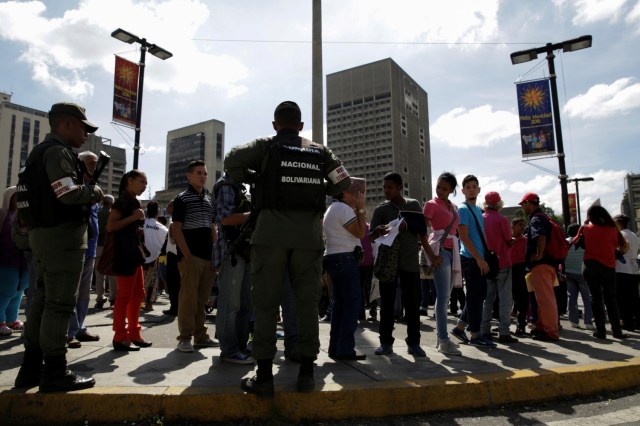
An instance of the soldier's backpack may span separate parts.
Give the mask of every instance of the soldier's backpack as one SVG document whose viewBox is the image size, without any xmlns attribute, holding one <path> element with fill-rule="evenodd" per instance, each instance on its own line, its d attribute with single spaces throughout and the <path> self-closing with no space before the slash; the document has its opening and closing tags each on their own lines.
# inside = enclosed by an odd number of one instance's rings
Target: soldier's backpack
<svg viewBox="0 0 640 426">
<path fill-rule="evenodd" d="M 551 225 L 550 237 L 546 244 L 545 251 L 553 259 L 561 261 L 565 259 L 571 246 L 566 240 L 565 234 L 561 227 L 547 215 L 543 213 L 536 213 L 535 216 L 546 217 Z"/>
</svg>

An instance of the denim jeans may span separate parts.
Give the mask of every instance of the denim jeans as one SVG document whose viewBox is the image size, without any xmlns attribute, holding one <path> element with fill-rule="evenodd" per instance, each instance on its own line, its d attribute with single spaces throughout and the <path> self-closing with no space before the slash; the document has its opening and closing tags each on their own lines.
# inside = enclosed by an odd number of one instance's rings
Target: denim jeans
<svg viewBox="0 0 640 426">
<path fill-rule="evenodd" d="M 482 275 L 475 259 L 461 256 L 461 263 L 462 271 L 466 287 L 466 301 L 465 306 L 461 313 L 459 323 L 469 326 L 470 333 L 479 333 L 482 320 L 483 303 L 486 296 L 487 288 L 486 278 Z"/>
<path fill-rule="evenodd" d="M 84 321 L 88 312 L 90 300 L 90 292 L 95 262 L 95 258 L 91 257 L 85 257 L 83 269 L 78 288 L 77 299 L 74 315 L 70 318 L 69 329 L 67 335 L 68 338 L 73 338 L 79 335 L 85 334 L 87 330 L 84 326 Z"/>
<path fill-rule="evenodd" d="M 448 250 L 441 250 L 440 255 L 442 258 L 442 262 L 435 272 L 434 279 L 436 294 L 435 312 L 437 335 L 438 339 L 448 339 L 447 324 L 447 311 L 451 292 L 453 287 L 453 283 L 451 278 L 452 266 L 452 252 Z"/>
<path fill-rule="evenodd" d="M 358 263 L 355 255 L 351 252 L 324 255 L 323 266 L 330 276 L 332 281 L 332 295 L 333 305 L 331 317 L 331 325 L 329 346 L 328 351 L 331 356 L 349 356 L 354 354 L 355 348 L 355 333 L 362 301 Z"/>
<path fill-rule="evenodd" d="M 581 295 L 584 307 L 584 324 L 588 325 L 592 324 L 593 314 L 591 303 L 591 298 L 587 284 L 582 274 L 567 273 L 566 277 L 568 296 L 568 309 L 569 319 L 571 323 L 579 323 L 579 315 L 577 302 L 579 293 Z"/>
<path fill-rule="evenodd" d="M 246 348 L 249 335 L 249 324 L 252 308 L 250 293 L 251 287 L 250 264 L 240 256 L 236 257 L 237 264 L 233 266 L 230 257 L 225 256 L 221 264 L 217 281 L 218 291 L 218 300 L 216 320 L 216 330 L 221 350 L 220 357 L 231 356 Z"/>
<path fill-rule="evenodd" d="M 489 335 L 491 332 L 491 322 L 494 304 L 496 296 L 499 298 L 499 313 L 500 319 L 498 331 L 501 336 L 505 336 L 510 334 L 510 319 L 513 306 L 512 291 L 512 272 L 510 267 L 501 269 L 494 280 L 487 280 L 487 290 L 485 300 L 483 306 L 483 314 L 482 318 L 481 333 Z"/>
</svg>

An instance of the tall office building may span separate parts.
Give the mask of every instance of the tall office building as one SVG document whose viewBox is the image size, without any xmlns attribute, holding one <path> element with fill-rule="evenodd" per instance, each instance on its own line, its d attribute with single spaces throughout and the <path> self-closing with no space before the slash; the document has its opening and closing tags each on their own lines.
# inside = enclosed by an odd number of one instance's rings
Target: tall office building
<svg viewBox="0 0 640 426">
<path fill-rule="evenodd" d="M 623 198 L 621 205 L 621 212 L 629 216 L 630 220 L 629 227 L 633 232 L 638 233 L 640 229 L 640 174 L 627 174 L 625 177 L 624 191 Z"/>
<path fill-rule="evenodd" d="M 0 192 L 4 191 L 7 187 L 16 185 L 18 180 L 18 172 L 24 165 L 29 154 L 34 146 L 41 142 L 46 134 L 50 132 L 47 112 L 28 107 L 15 104 L 11 102 L 11 94 L 0 92 Z"/>
<path fill-rule="evenodd" d="M 161 206 L 165 207 L 168 202 L 187 187 L 186 169 L 189 163 L 194 160 L 204 160 L 208 171 L 207 189 L 211 189 L 214 182 L 223 174 L 224 142 L 225 123 L 213 119 L 204 122 L 169 131 L 167 135 L 165 190 L 156 192 L 156 198 Z"/>
<path fill-rule="evenodd" d="M 403 179 L 405 195 L 423 202 L 431 198 L 431 177 L 430 148 L 427 93 L 405 72 L 393 60 L 389 58 L 375 62 L 327 75 L 327 145 L 341 159 L 352 176 L 364 177 L 367 181 L 367 206 L 374 206 L 385 200 L 382 188 L 384 175 L 392 171 L 400 173 Z"/>
<path fill-rule="evenodd" d="M 97 185 L 103 190 L 104 194 L 110 194 L 117 198 L 120 181 L 126 170 L 127 165 L 126 160 L 126 150 L 122 148 L 111 145 L 111 140 L 94 134 L 89 134 L 86 142 L 81 148 L 76 151 L 80 152 L 89 150 L 99 156 L 101 150 L 111 157 L 111 158 L 99 179 Z"/>
</svg>

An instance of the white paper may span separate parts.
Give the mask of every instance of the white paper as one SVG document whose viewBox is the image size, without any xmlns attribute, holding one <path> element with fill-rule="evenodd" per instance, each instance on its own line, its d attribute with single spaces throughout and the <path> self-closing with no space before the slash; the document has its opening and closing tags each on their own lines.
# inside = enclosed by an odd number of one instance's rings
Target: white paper
<svg viewBox="0 0 640 426">
<path fill-rule="evenodd" d="M 399 218 L 395 219 L 388 223 L 388 228 L 389 232 L 385 235 L 380 237 L 376 240 L 377 243 L 386 245 L 390 247 L 398 234 L 400 225 L 404 221 Z"/>
</svg>

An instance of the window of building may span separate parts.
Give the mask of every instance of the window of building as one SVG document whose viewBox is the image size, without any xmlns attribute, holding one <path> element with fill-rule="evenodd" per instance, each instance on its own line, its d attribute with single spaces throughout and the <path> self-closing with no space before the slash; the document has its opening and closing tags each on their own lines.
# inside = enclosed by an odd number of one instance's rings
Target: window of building
<svg viewBox="0 0 640 426">
<path fill-rule="evenodd" d="M 216 158 L 218 159 L 222 159 L 223 153 L 223 141 L 222 134 L 217 132 L 216 137 Z"/>
</svg>

